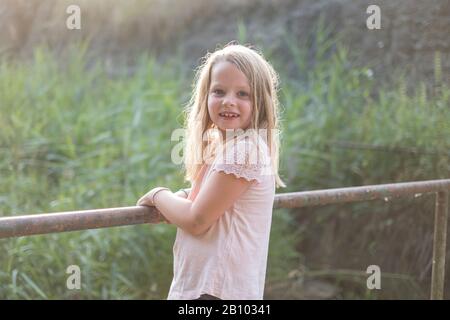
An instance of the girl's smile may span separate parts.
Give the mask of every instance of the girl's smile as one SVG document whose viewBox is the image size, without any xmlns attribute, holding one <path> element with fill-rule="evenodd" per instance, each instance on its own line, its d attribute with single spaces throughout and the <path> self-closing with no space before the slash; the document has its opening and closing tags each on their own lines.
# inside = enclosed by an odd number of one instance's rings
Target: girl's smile
<svg viewBox="0 0 450 320">
<path fill-rule="evenodd" d="M 222 61 L 215 64 L 212 69 L 210 87 L 208 94 L 208 112 L 213 123 L 224 133 L 226 129 L 245 129 L 250 125 L 252 108 L 251 89 L 247 78 L 243 72 L 238 69 L 235 65 L 227 61 Z"/>
<path fill-rule="evenodd" d="M 223 113 L 219 113 L 219 116 L 223 118 L 225 119 L 223 120 L 231 120 L 235 119 L 239 117 L 239 114 L 232 112 L 221 112 Z"/>
</svg>

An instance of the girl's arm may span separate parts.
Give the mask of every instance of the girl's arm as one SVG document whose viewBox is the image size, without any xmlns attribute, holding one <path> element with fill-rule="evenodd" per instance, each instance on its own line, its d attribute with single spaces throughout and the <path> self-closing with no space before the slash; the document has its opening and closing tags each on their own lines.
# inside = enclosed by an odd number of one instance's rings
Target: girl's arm
<svg viewBox="0 0 450 320">
<path fill-rule="evenodd" d="M 184 199 L 188 199 L 187 198 L 191 190 L 191 188 L 187 189 L 181 189 L 173 194 L 176 196 Z M 170 224 L 172 223 L 163 216 L 162 218 L 166 223 Z M 138 205 L 139 205 L 141 200 L 139 200 L 137 204 Z M 150 194 L 151 190 L 149 193 L 144 196 L 144 197 Z M 148 205 L 150 205 L 149 203 Z"/>
<path fill-rule="evenodd" d="M 184 189 L 186 192 L 185 192 L 181 190 L 180 190 L 175 193 L 174 194 L 179 197 L 186 199 L 191 190 L 192 189 Z M 185 193 L 187 192 L 187 194 Z"/>
<path fill-rule="evenodd" d="M 154 197 L 154 204 L 149 197 L 144 197 L 139 200 L 138 205 L 155 205 L 160 212 L 167 220 L 193 235 L 199 235 L 207 231 L 212 224 L 230 207 L 250 186 L 253 183 L 243 178 L 238 178 L 234 175 L 221 172 L 214 171 L 203 186 L 193 202 L 190 200 L 182 198 L 173 193 L 168 190 L 163 190 L 157 193 Z M 152 194 L 151 190 L 148 194 Z"/>
</svg>

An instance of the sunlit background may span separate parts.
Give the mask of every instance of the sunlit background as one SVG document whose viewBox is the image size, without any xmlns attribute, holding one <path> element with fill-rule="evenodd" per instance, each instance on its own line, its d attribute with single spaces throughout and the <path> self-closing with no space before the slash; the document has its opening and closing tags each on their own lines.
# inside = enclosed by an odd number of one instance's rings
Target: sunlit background
<svg viewBox="0 0 450 320">
<path fill-rule="evenodd" d="M 278 193 L 388 183 L 450 178 L 450 3 L 444 0 L 355 1 L 347 0 L 296 1 L 142 0 L 92 0 L 80 1 L 50 0 L 0 0 L 0 216 L 130 206 L 145 192 L 155 186 L 186 187 L 181 166 L 171 163 L 171 132 L 183 125 L 183 108 L 189 100 L 195 68 L 206 53 L 233 40 L 258 46 L 280 74 L 283 127 L 280 175 L 289 186 Z M 433 235 L 434 196 L 423 196 L 380 201 L 302 209 L 274 209 L 265 299 L 429 299 Z M 0 299 L 166 299 L 172 275 L 172 248 L 176 228 L 166 225 L 142 225 L 0 240 Z M 82 290 L 69 290 L 66 286 L 68 265 L 79 265 L 81 270 Z M 381 290 L 369 290 L 366 285 L 368 265 L 378 265 L 382 271 Z M 381 8 L 381 30 L 369 30 L 365 24 L 369 16 L 365 9 L 373 3 Z M 66 28 L 67 6 L 77 4 L 81 11 L 81 30 Z M 446 286 L 445 297 L 450 298 L 450 286 Z"/>
</svg>

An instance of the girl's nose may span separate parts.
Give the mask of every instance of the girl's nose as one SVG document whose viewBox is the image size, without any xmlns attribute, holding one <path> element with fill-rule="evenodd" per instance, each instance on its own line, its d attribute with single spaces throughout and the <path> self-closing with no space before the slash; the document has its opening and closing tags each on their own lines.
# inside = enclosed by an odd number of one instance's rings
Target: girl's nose
<svg viewBox="0 0 450 320">
<path fill-rule="evenodd" d="M 234 106 L 236 105 L 235 98 L 231 96 L 231 97 L 229 96 L 225 96 L 223 100 L 222 101 L 222 105 L 225 106 Z"/>
</svg>

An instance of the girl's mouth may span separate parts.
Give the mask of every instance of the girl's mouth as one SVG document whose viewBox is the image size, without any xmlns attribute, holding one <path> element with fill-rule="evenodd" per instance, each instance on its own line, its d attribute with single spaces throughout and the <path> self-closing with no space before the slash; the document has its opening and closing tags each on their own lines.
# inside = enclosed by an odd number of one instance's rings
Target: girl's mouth
<svg viewBox="0 0 450 320">
<path fill-rule="evenodd" d="M 219 113 L 219 116 L 225 120 L 231 120 L 235 119 L 239 117 L 239 114 L 238 114 L 231 112 L 221 112 L 223 113 Z"/>
</svg>

